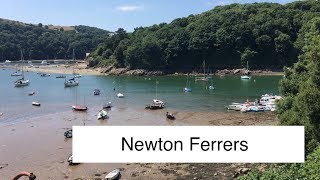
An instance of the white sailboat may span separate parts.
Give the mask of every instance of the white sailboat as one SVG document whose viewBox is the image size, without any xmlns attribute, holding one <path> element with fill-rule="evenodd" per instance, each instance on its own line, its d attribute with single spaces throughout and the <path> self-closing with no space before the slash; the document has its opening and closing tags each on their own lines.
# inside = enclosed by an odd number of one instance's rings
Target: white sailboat
<svg viewBox="0 0 320 180">
<path fill-rule="evenodd" d="M 205 61 L 203 61 L 203 74 L 205 75 L 197 77 L 196 76 L 195 81 L 209 81 L 210 78 L 206 75 L 205 66 Z"/>
<path fill-rule="evenodd" d="M 78 86 L 79 85 L 79 81 L 75 80 L 75 78 L 72 78 L 68 80 L 65 80 L 64 85 L 65 87 L 69 87 Z"/>
<path fill-rule="evenodd" d="M 156 96 L 154 100 L 153 98 L 153 104 L 162 108 L 164 107 L 165 103 L 161 100 L 158 99 L 157 94 L 157 86 L 159 83 L 159 81 L 156 81 Z"/>
<path fill-rule="evenodd" d="M 240 77 L 242 78 L 240 79 L 247 79 L 247 80 L 251 79 L 251 76 L 245 75 Z M 247 62 L 247 70 L 249 70 L 248 61 Z"/>
<path fill-rule="evenodd" d="M 190 87 L 189 74 L 187 77 L 186 87 L 183 88 L 183 91 L 186 92 L 191 92 L 192 90 Z"/>
<path fill-rule="evenodd" d="M 17 87 L 28 86 L 29 84 L 29 80 L 27 79 L 25 79 L 24 75 L 23 66 L 22 64 L 22 78 L 21 78 L 14 82 L 16 88 Z M 21 49 L 21 61 L 24 62 L 23 58 L 23 54 Z"/>
</svg>

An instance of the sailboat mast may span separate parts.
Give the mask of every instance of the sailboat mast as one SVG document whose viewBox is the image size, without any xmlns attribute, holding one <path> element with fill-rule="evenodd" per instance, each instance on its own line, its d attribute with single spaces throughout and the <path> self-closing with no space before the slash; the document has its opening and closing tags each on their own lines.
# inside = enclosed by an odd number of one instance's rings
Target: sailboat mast
<svg viewBox="0 0 320 180">
<path fill-rule="evenodd" d="M 156 79 L 156 100 L 157 98 L 157 89 L 158 81 Z"/>
<path fill-rule="evenodd" d="M 205 60 L 203 63 L 204 75 L 205 77 Z"/>
<path fill-rule="evenodd" d="M 22 49 L 20 52 L 22 64 L 22 79 L 24 79 L 24 75 L 23 66 L 24 65 L 23 62 L 24 64 L 23 58 L 23 54 Z"/>
</svg>

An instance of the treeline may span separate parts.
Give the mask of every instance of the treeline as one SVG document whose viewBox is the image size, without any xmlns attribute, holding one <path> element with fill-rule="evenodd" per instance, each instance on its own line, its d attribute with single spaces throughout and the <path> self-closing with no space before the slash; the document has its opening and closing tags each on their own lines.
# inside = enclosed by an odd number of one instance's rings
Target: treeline
<svg viewBox="0 0 320 180">
<path fill-rule="evenodd" d="M 73 49 L 75 50 L 75 58 L 80 59 L 85 59 L 85 53 L 91 52 L 109 36 L 109 32 L 101 29 L 85 26 L 78 26 L 70 27 L 66 32 L 63 28 L 52 30 L 49 26 L 40 24 L 36 25 L 1 19 L 0 20 L 0 60 L 20 60 L 20 51 L 23 49 L 24 59 L 72 59 Z"/>
<path fill-rule="evenodd" d="M 281 123 L 281 125 L 295 125 L 304 126 L 305 130 L 305 152 L 307 156 L 306 162 L 303 164 L 294 164 L 282 165 L 268 168 L 265 172 L 254 171 L 239 179 L 247 180 L 252 179 L 320 179 L 320 99 L 320 21 L 320 17 L 317 17 L 308 22 L 305 27 L 308 29 L 304 35 L 304 42 L 301 44 L 303 52 L 299 57 L 300 60 L 294 64 L 293 68 L 287 68 L 285 71 L 285 76 L 281 81 L 280 86 L 281 94 L 286 97 L 277 104 L 278 109 L 277 113 Z"/>
<path fill-rule="evenodd" d="M 204 59 L 207 65 L 212 68 L 221 68 L 240 67 L 245 65 L 248 60 L 250 68 L 267 68 L 288 66 L 298 61 L 298 55 L 301 51 L 305 30 L 304 25 L 312 18 L 320 15 L 320 3 L 313 0 L 309 1 L 299 1 L 283 5 L 274 3 L 233 4 L 225 6 L 219 6 L 211 10 L 198 15 L 191 15 L 187 17 L 175 19 L 169 24 L 163 23 L 147 27 L 143 27 L 135 28 L 134 32 L 128 33 L 122 29 L 118 30 L 115 35 L 107 39 L 103 44 L 99 45 L 92 55 L 93 60 L 91 65 L 113 65 L 119 67 L 128 67 L 132 69 L 140 68 L 149 69 L 161 68 L 178 70 L 179 69 L 188 69 L 192 70 L 196 67 L 200 67 Z"/>
</svg>

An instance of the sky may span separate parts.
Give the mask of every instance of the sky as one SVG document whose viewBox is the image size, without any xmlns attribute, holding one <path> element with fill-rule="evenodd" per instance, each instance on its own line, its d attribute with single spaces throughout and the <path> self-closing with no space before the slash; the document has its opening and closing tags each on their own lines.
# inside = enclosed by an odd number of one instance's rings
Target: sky
<svg viewBox="0 0 320 180">
<path fill-rule="evenodd" d="M 295 0 L 0 0 L 1 7 L 0 14 L 0 18 L 14 20 L 22 22 L 36 24 L 40 23 L 45 24 L 74 26 L 72 25 L 84 25 L 96 27 L 111 31 L 115 31 L 119 28 L 123 28 L 129 32 L 133 31 L 135 27 L 148 26 L 164 22 L 169 23 L 176 18 L 185 17 L 191 14 L 198 14 L 211 9 L 219 5 L 225 5 L 233 3 L 271 2 L 286 4 Z"/>
</svg>

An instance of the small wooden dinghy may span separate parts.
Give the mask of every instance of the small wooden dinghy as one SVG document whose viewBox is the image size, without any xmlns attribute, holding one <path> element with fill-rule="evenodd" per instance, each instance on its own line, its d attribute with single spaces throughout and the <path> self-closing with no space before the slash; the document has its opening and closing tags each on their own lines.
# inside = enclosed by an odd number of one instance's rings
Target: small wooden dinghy
<svg viewBox="0 0 320 180">
<path fill-rule="evenodd" d="M 29 96 L 31 96 L 35 94 L 35 91 L 28 93 Z"/>
<path fill-rule="evenodd" d="M 87 111 L 88 108 L 87 107 L 76 105 L 78 106 L 72 106 L 73 110 L 78 111 Z"/>
<path fill-rule="evenodd" d="M 32 102 L 32 105 L 34 106 L 38 106 L 42 105 L 38 102 L 34 102 L 36 101 Z"/>
<path fill-rule="evenodd" d="M 120 170 L 119 169 L 115 169 L 109 173 L 105 176 L 105 179 L 112 180 L 117 179 L 120 175 Z"/>
<path fill-rule="evenodd" d="M 64 131 L 64 136 L 67 138 L 72 138 L 72 129 L 69 130 L 68 129 L 65 133 Z"/>
<path fill-rule="evenodd" d="M 169 119 L 174 120 L 175 119 L 174 115 L 168 112 L 166 112 L 166 117 Z"/>
</svg>

